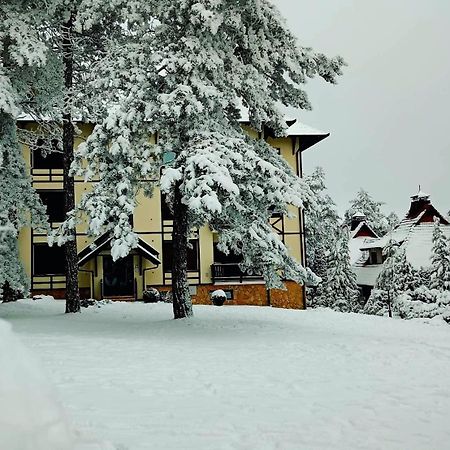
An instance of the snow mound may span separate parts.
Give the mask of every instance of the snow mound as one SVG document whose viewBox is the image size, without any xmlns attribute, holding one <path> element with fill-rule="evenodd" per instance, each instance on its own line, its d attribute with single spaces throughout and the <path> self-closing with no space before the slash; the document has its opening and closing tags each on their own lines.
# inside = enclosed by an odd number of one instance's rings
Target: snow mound
<svg viewBox="0 0 450 450">
<path fill-rule="evenodd" d="M 47 380 L 39 368 L 34 358 L 12 333 L 11 327 L 5 322 L 0 319 L 0 448 L 11 450 L 68 450 L 74 448 L 74 440 L 61 408 L 55 400 L 53 393 Z"/>
</svg>

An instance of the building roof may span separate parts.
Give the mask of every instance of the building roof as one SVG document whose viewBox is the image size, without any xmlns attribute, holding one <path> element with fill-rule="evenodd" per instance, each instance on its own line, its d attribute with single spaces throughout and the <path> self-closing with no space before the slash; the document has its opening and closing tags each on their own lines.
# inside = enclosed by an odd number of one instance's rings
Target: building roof
<svg viewBox="0 0 450 450">
<path fill-rule="evenodd" d="M 91 244 L 86 247 L 78 254 L 79 260 L 78 264 L 81 266 L 94 257 L 100 253 L 104 249 L 110 248 L 110 242 L 112 238 L 109 234 L 105 233 L 99 237 Z M 159 253 L 150 245 L 138 237 L 138 244 L 136 248 L 137 252 L 152 263 L 159 265 L 162 264 L 158 257 Z"/>
<path fill-rule="evenodd" d="M 285 120 L 288 127 L 286 133 L 287 137 L 301 137 L 299 150 L 303 151 L 328 137 L 331 133 L 321 131 L 303 123 L 298 118 L 290 116 L 285 116 Z M 241 117 L 240 122 L 248 125 L 250 122 L 248 110 L 242 106 L 240 110 Z"/>
<path fill-rule="evenodd" d="M 358 286 L 374 286 L 383 266 L 381 263 L 377 265 L 357 266 L 351 267 L 356 276 Z"/>
<path fill-rule="evenodd" d="M 391 239 L 404 247 L 407 260 L 411 263 L 414 268 L 429 267 L 431 263 L 432 249 L 432 241 L 434 225 L 434 218 L 437 217 L 441 220 L 441 228 L 445 236 L 450 237 L 450 225 L 448 220 L 437 211 L 431 203 L 429 196 L 421 191 L 419 193 L 411 197 L 411 204 L 409 209 L 404 218 L 396 228 L 381 238 L 367 239 L 363 240 L 360 247 L 361 257 L 352 262 L 353 269 L 357 276 L 357 280 L 358 284 L 363 285 L 365 281 L 372 280 L 372 276 L 376 271 L 373 267 L 378 267 L 380 272 L 383 264 L 373 265 L 367 265 L 367 263 L 370 249 L 383 249 Z"/>
</svg>

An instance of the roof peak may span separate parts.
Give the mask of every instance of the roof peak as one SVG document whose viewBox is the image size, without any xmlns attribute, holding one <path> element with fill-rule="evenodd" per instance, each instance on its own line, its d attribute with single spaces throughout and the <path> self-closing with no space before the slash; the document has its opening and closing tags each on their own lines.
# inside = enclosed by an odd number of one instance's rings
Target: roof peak
<svg viewBox="0 0 450 450">
<path fill-rule="evenodd" d="M 422 191 L 421 187 L 419 184 L 419 189 L 417 193 L 412 196 L 411 197 L 412 201 L 425 200 L 429 200 L 430 197 L 431 196 L 423 191 Z"/>
</svg>

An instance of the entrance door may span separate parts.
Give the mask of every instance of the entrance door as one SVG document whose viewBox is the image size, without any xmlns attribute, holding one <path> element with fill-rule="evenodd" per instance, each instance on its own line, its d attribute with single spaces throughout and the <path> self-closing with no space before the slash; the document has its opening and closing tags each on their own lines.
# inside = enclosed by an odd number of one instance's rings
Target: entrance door
<svg viewBox="0 0 450 450">
<path fill-rule="evenodd" d="M 134 296 L 134 277 L 133 256 L 129 255 L 114 262 L 111 256 L 103 256 L 103 293 L 104 297 L 127 296 Z"/>
</svg>

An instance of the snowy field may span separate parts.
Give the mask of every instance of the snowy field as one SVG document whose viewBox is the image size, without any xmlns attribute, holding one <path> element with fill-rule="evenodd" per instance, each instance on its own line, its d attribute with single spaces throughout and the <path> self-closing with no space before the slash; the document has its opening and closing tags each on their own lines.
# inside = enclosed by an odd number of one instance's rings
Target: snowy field
<svg viewBox="0 0 450 450">
<path fill-rule="evenodd" d="M 172 321 L 171 304 L 109 304 L 99 308 L 90 308 L 77 315 L 63 315 L 63 302 L 42 300 L 0 305 L 0 317 L 11 324 L 14 332 L 39 361 L 50 385 L 76 435 L 78 449 L 157 450 L 274 449 L 368 449 L 431 450 L 450 449 L 450 327 L 438 321 L 405 321 L 320 310 L 298 311 L 253 307 L 196 307 L 193 320 Z M 0 418 L 0 430 L 6 428 L 7 412 L 2 407 Z M 0 337 L 8 334 L 6 324 L 0 321 Z M 28 423 L 27 410 L 22 418 L 24 430 Z M 13 414 L 9 421 L 22 421 Z M 0 374 L 0 384 L 9 378 Z M 22 382 L 28 377 L 23 374 L 17 378 Z M 22 359 L 14 349 L 16 362 Z M 8 391 L 1 385 L 0 395 Z M 39 415 L 49 406 L 44 405 Z"/>
</svg>

